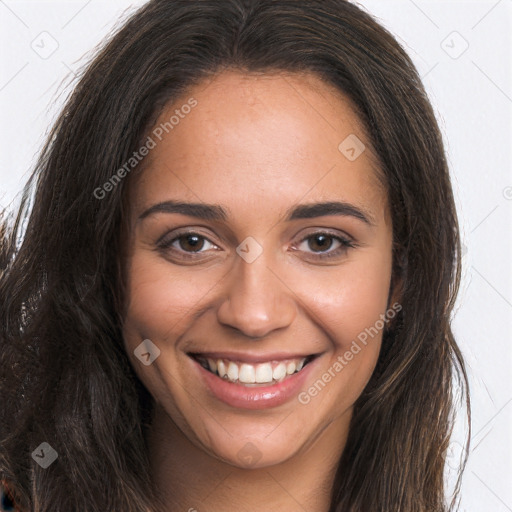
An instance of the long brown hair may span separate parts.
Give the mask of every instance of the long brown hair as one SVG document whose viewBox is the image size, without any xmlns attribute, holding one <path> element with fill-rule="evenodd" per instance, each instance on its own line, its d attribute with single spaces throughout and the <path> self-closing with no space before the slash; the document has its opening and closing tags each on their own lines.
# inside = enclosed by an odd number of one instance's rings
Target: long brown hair
<svg viewBox="0 0 512 512">
<path fill-rule="evenodd" d="M 54 127 L 26 188 L 17 215 L 4 221 L 0 254 L 0 394 L 3 399 L 0 415 L 0 477 L 8 481 L 23 510 L 61 512 L 152 511 L 154 501 L 145 434 L 151 416 L 152 398 L 134 373 L 123 348 L 121 330 L 123 294 L 123 226 L 126 219 L 125 190 L 133 175 L 126 176 L 101 200 L 93 192 L 109 180 L 141 144 L 162 108 L 192 85 L 227 68 L 250 72 L 312 72 L 350 98 L 367 130 L 386 181 L 393 226 L 393 279 L 401 284 L 401 309 L 392 328 L 385 332 L 376 371 L 355 406 L 348 440 L 334 480 L 330 512 L 443 512 L 453 508 L 447 502 L 443 473 L 456 404 L 455 391 L 460 385 L 469 407 L 465 366 L 449 325 L 460 278 L 460 245 L 457 219 L 441 134 L 415 66 L 391 34 L 360 8 L 344 0 L 151 0 L 132 16 L 101 50 L 85 70 Z M 30 455 L 44 441 L 58 453 L 58 460 L 45 470 Z"/>
</svg>

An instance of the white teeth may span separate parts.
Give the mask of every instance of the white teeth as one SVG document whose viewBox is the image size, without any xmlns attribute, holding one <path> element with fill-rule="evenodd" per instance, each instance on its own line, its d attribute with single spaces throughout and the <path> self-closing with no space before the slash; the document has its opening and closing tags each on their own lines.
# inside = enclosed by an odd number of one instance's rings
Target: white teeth
<svg viewBox="0 0 512 512">
<path fill-rule="evenodd" d="M 286 370 L 286 366 L 284 363 L 280 363 L 274 368 L 273 373 L 273 379 L 277 381 L 278 381 L 285 377 L 287 373 Z"/>
<path fill-rule="evenodd" d="M 227 374 L 225 365 L 223 361 L 221 360 L 220 359 L 217 363 L 217 371 L 220 377 L 222 378 L 226 376 Z"/>
<path fill-rule="evenodd" d="M 255 375 L 255 379 L 256 383 L 270 383 L 273 378 L 273 373 L 272 368 L 270 363 L 264 363 L 266 364 L 261 364 L 256 367 Z"/>
<path fill-rule="evenodd" d="M 245 383 L 255 383 L 255 371 L 254 366 L 247 364 L 242 364 L 240 368 L 239 377 L 240 382 Z"/>
<path fill-rule="evenodd" d="M 296 370 L 296 364 L 293 362 L 289 362 L 287 365 L 286 370 L 288 375 L 289 375 L 293 374 Z"/>
<path fill-rule="evenodd" d="M 238 382 L 244 384 L 269 384 L 281 381 L 287 377 L 301 370 L 304 366 L 306 358 L 303 358 L 278 362 L 274 361 L 252 365 L 252 364 L 229 361 L 225 359 L 215 359 L 206 358 L 204 362 L 205 367 L 207 360 L 207 365 L 211 372 L 231 382 Z"/>
<path fill-rule="evenodd" d="M 235 363 L 231 362 L 230 362 L 227 370 L 227 374 L 228 378 L 232 381 L 236 381 L 239 377 L 239 371 L 238 367 Z"/>
</svg>

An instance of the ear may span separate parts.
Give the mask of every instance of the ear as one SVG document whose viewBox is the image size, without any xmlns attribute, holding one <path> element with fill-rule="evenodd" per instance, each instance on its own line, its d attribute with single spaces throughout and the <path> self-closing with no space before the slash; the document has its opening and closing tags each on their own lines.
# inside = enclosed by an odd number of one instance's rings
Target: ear
<svg viewBox="0 0 512 512">
<path fill-rule="evenodd" d="M 393 262 L 392 274 L 389 291 L 387 308 L 389 309 L 395 305 L 400 305 L 400 311 L 402 308 L 402 303 L 406 277 L 407 260 L 405 251 L 396 251 L 396 258 Z M 397 321 L 395 316 L 388 325 L 388 329 L 395 329 Z"/>
<path fill-rule="evenodd" d="M 390 317 L 385 328 L 385 332 L 395 331 L 401 322 L 398 321 L 398 313 L 403 309 L 402 305 L 403 287 L 404 281 L 402 277 L 399 275 L 392 278 L 389 292 L 386 313 Z M 395 314 L 391 315 L 390 310 L 395 311 Z"/>
<path fill-rule="evenodd" d="M 400 303 L 402 302 L 404 283 L 404 279 L 402 275 L 396 275 L 392 277 L 388 299 L 388 309 L 392 305 L 396 303 Z"/>
<path fill-rule="evenodd" d="M 407 255 L 407 249 L 402 245 L 394 241 L 393 246 L 393 253 L 392 272 L 389 295 L 388 296 L 388 306 L 397 303 L 395 302 L 401 303 L 402 300 L 407 272 L 407 264 L 408 260 Z"/>
</svg>

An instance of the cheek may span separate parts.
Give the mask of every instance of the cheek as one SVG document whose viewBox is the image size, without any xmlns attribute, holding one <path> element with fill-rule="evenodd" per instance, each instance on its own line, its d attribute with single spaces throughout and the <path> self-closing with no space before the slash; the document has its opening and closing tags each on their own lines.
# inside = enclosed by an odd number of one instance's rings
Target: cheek
<svg viewBox="0 0 512 512">
<path fill-rule="evenodd" d="M 339 265 L 311 267 L 299 264 L 276 270 L 285 284 L 282 292 L 296 298 L 304 310 L 304 314 L 335 342 L 338 348 L 343 349 L 362 332 L 374 325 L 386 308 L 391 274 L 391 255 L 385 251 L 370 250 Z M 222 285 L 226 269 L 219 266 L 201 270 L 191 266 L 179 267 L 147 250 L 139 250 L 134 253 L 129 266 L 128 294 L 129 298 L 125 325 L 129 330 L 138 332 L 140 336 L 162 340 L 171 339 L 185 329 L 197 310 L 209 303 L 208 297 L 215 297 L 215 285 Z"/>
<path fill-rule="evenodd" d="M 183 330 L 183 325 L 194 311 L 194 305 L 201 303 L 217 281 L 221 278 L 221 274 L 217 272 L 197 272 L 188 267 L 181 269 L 149 251 L 141 250 L 135 252 L 128 270 L 128 294 L 129 298 L 125 324 L 127 330 L 138 332 L 142 337 L 158 339 L 162 341 Z"/>
<path fill-rule="evenodd" d="M 374 325 L 386 311 L 391 275 L 391 257 L 383 253 L 373 255 L 369 253 L 364 257 L 360 257 L 337 267 L 326 268 L 321 272 L 315 271 L 314 275 L 297 277 L 293 282 L 297 283 L 295 290 L 308 310 L 311 317 L 329 337 L 336 348 L 345 350 L 358 335 Z"/>
<path fill-rule="evenodd" d="M 314 283 L 304 284 L 302 292 L 304 297 L 309 293 L 309 314 L 329 338 L 330 350 L 312 384 L 299 395 L 299 402 L 304 405 L 310 418 L 325 414 L 333 420 L 349 410 L 360 396 L 372 375 L 379 356 L 383 331 L 386 325 L 382 318 L 386 318 L 386 312 L 391 270 L 391 257 L 378 259 L 371 258 L 355 261 L 322 279 L 317 275 Z"/>
</svg>

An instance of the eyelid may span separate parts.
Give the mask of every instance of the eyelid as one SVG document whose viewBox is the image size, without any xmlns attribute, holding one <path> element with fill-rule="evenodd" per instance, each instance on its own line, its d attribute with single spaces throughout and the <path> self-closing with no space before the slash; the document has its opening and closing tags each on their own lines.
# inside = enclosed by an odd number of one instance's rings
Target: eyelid
<svg viewBox="0 0 512 512">
<path fill-rule="evenodd" d="M 307 252 L 309 258 L 318 261 L 325 261 L 331 258 L 335 258 L 343 256 L 348 250 L 358 247 L 358 245 L 353 238 L 345 234 L 334 233 L 330 230 L 322 229 L 320 228 L 303 236 L 299 242 L 301 244 L 316 235 L 324 235 L 337 241 L 341 245 L 332 251 L 330 247 L 326 251 L 318 252 Z M 297 250 L 295 245 L 294 245 L 292 249 Z"/>
<path fill-rule="evenodd" d="M 338 237 L 346 239 L 348 241 L 355 242 L 355 238 L 344 231 L 329 228 L 315 227 L 314 226 L 306 228 L 308 232 L 300 238 L 301 243 L 306 238 L 315 234 L 327 234 L 334 237 Z M 156 241 L 156 245 L 159 245 L 171 232 L 173 236 L 173 239 L 188 234 L 197 234 L 203 237 L 213 243 L 208 237 L 200 232 L 201 227 L 192 227 L 177 228 L 174 230 L 170 230 L 163 235 Z"/>
<path fill-rule="evenodd" d="M 157 240 L 156 245 L 159 249 L 167 250 L 168 249 L 173 249 L 183 255 L 183 254 L 187 255 L 200 254 L 204 251 L 196 252 L 198 253 L 184 251 L 177 249 L 172 248 L 172 244 L 182 237 L 189 235 L 196 235 L 200 238 L 203 239 L 217 248 L 220 247 L 207 236 L 202 233 L 198 230 L 194 229 L 183 228 L 183 230 L 179 229 L 175 231 L 168 232 Z M 170 238 L 167 240 L 165 239 Z"/>
<path fill-rule="evenodd" d="M 351 242 L 355 243 L 355 239 L 350 235 L 344 231 L 334 229 L 318 227 L 311 227 L 306 229 L 306 234 L 302 236 L 301 241 L 313 235 L 318 234 L 323 234 L 331 236 L 337 238 L 341 238 Z"/>
<path fill-rule="evenodd" d="M 343 232 L 336 230 L 321 228 L 318 227 L 314 228 L 309 227 L 307 233 L 303 235 L 299 241 L 299 245 L 316 235 L 324 235 L 339 242 L 340 246 L 334 250 L 330 248 L 322 252 L 306 252 L 309 258 L 318 261 L 325 260 L 332 258 L 340 257 L 350 249 L 358 247 L 353 237 Z M 187 235 L 195 235 L 213 245 L 218 249 L 220 247 L 198 230 L 191 227 L 189 228 L 183 228 L 168 232 L 159 239 L 156 244 L 158 249 L 165 251 L 177 252 L 183 260 L 199 260 L 202 253 L 207 253 L 212 249 L 205 251 L 190 252 L 171 247 L 178 239 Z M 295 244 L 293 244 L 291 250 L 298 251 Z M 167 241 L 163 242 L 169 235 L 173 237 Z"/>
</svg>

